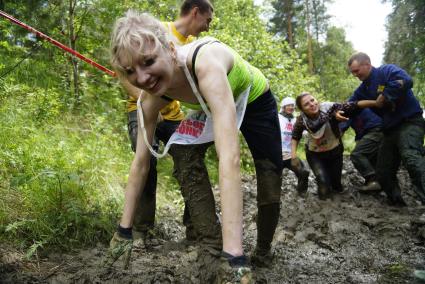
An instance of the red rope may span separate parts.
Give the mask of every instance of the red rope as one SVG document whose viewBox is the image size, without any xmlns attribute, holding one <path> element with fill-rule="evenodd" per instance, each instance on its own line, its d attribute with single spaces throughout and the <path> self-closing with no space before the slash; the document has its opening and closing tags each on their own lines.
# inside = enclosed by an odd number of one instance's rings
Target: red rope
<svg viewBox="0 0 425 284">
<path fill-rule="evenodd" d="M 46 40 L 60 48 L 74 55 L 82 60 L 99 69 L 107 73 L 112 76 L 116 76 L 115 72 L 107 68 L 88 58 L 84 56 L 78 52 L 63 44 L 50 37 L 31 27 L 4 12 L 0 10 L 0 16 L 2 16 L 12 22 L 24 28 L 37 35 L 37 36 Z"/>
</svg>

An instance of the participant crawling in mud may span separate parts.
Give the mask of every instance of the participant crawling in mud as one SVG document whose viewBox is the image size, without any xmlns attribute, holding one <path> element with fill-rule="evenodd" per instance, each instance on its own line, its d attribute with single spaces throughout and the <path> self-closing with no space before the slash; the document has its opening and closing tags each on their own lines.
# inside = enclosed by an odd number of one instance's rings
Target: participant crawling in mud
<svg viewBox="0 0 425 284">
<path fill-rule="evenodd" d="M 361 108 L 372 107 L 376 105 L 376 101 L 359 101 L 347 102 L 342 104 L 328 102 L 320 103 L 309 92 L 304 92 L 296 97 L 296 104 L 302 114 L 297 118 L 292 135 L 292 149 L 291 153 L 292 159 L 296 158 L 296 151 L 304 129 L 308 132 L 305 148 L 307 160 L 316 178 L 318 189 L 318 195 L 320 199 L 325 199 L 330 198 L 332 192 L 343 192 L 343 188 L 341 182 L 341 178 L 343 159 L 343 145 L 340 138 L 341 134 L 336 116 L 340 111 L 349 116 Z"/>
<path fill-rule="evenodd" d="M 194 36 L 198 36 L 201 32 L 208 31 L 213 13 L 213 8 L 211 4 L 208 0 L 185 0 L 181 6 L 179 19 L 174 22 L 163 22 L 165 29 L 166 27 L 168 38 L 177 46 L 181 46 L 194 40 Z M 143 247 L 150 236 L 149 232 L 154 228 L 156 205 L 157 170 L 156 169 L 157 160 L 153 155 L 150 160 L 150 167 L 145 186 L 138 205 L 135 215 L 132 234 L 135 241 L 134 246 Z M 184 115 L 180 108 L 180 103 L 175 100 L 171 100 L 165 107 L 160 110 L 161 119 L 157 123 L 154 136 L 154 149 L 158 149 L 160 140 L 166 144 L 183 119 Z M 136 151 L 138 128 L 136 103 L 142 89 L 137 88 L 129 83 L 123 76 L 119 76 L 120 81 L 127 93 L 129 97 L 127 101 L 128 115 L 128 131 L 131 142 L 132 151 Z M 182 192 L 187 192 L 188 183 L 181 179 L 185 171 L 185 163 L 182 163 L 179 157 L 185 154 L 195 155 L 199 152 L 202 145 L 192 145 L 187 147 L 180 147 L 178 155 L 171 146 L 170 153 L 175 161 L 173 173 L 179 183 L 182 187 Z M 203 232 L 198 233 L 194 230 L 190 217 L 189 208 L 185 204 L 183 219 L 183 223 L 186 227 L 186 240 L 194 240 L 199 236 L 202 240 Z M 210 241 L 217 249 L 221 249 L 220 227 L 217 225 L 211 229 L 208 237 Z M 205 199 L 205 204 L 214 204 L 213 196 Z M 203 211 L 206 215 L 209 211 Z"/>
<path fill-rule="evenodd" d="M 242 247 L 242 200 L 238 130 L 238 121 L 254 159 L 258 184 L 257 195 L 258 212 L 257 227 L 258 233 L 257 246 L 251 261 L 256 265 L 269 264 L 271 257 L 271 243 L 279 219 L 282 164 L 282 152 L 278 118 L 275 99 L 269 88 L 267 80 L 260 71 L 241 58 L 239 54 L 224 44 L 213 38 L 207 38 L 190 43 L 176 50 L 173 44 L 167 40 L 163 26 L 159 21 L 148 15 L 129 11 L 125 16 L 117 21 L 112 37 L 112 65 L 132 84 L 146 91 L 141 108 L 144 122 L 139 129 L 136 153 L 131 167 L 126 190 L 124 209 L 119 228 L 121 232 L 131 231 L 137 201 L 149 169 L 149 145 L 144 141 L 152 141 L 159 110 L 168 103 L 167 97 L 194 105 L 206 101 L 209 109 L 204 110 L 207 116 L 211 115 L 215 144 L 219 161 L 219 184 L 222 208 L 223 265 L 219 268 L 232 273 L 224 273 L 225 277 L 249 278 L 251 274 Z M 211 188 L 198 188 L 194 187 L 189 194 L 200 196 L 211 193 Z M 241 113 L 237 117 L 236 108 L 242 105 L 242 110 L 246 107 L 243 119 Z M 120 247 L 131 248 L 130 241 L 127 247 L 114 245 L 111 250 L 122 253 L 122 249 L 114 249 Z M 197 203 L 197 199 L 187 201 Z M 115 240 L 124 244 L 122 239 Z M 195 218 L 191 211 L 191 219 Z M 235 106 L 235 100 L 240 104 Z M 197 204 L 187 204 L 191 207 Z M 228 278 L 223 280 L 234 281 Z M 192 192 L 198 190 L 203 192 Z"/>
<path fill-rule="evenodd" d="M 382 119 L 378 116 L 370 109 L 366 108 L 345 122 L 341 123 L 340 127 L 343 132 L 347 130 L 350 126 L 355 132 L 355 137 L 356 145 L 350 155 L 350 158 L 354 166 L 365 180 L 364 184 L 359 190 L 363 192 L 379 191 L 381 188 L 376 178 L 376 164 L 378 152 L 383 137 L 382 128 Z M 349 99 L 350 102 L 353 99 Z"/>
<path fill-rule="evenodd" d="M 279 114 L 279 120 L 281 132 L 282 148 L 282 153 L 283 167 L 289 169 L 294 172 L 298 179 L 297 190 L 298 194 L 302 196 L 307 192 L 308 186 L 308 181 L 309 171 L 306 167 L 303 161 L 296 157 L 293 159 L 291 159 L 291 144 L 293 127 L 295 122 L 295 119 L 293 114 L 295 109 L 295 100 L 290 97 L 285 97 L 281 102 L 281 111 Z"/>
<path fill-rule="evenodd" d="M 412 92 L 413 82 L 407 72 L 394 64 L 386 64 L 377 68 L 373 67 L 367 54 L 359 52 L 351 56 L 348 62 L 348 67 L 353 75 L 362 81 L 361 85 L 356 89 L 351 98 L 355 100 L 371 99 L 376 100 L 378 109 L 374 109 L 375 113 L 382 117 L 383 139 L 378 155 L 377 164 L 377 178 L 382 188 L 386 193 L 391 204 L 401 206 L 406 205 L 402 198 L 397 178 L 397 171 L 402 161 L 410 176 L 414 189 L 422 203 L 425 204 L 425 160 L 423 156 L 423 145 L 425 129 L 425 123 L 420 105 Z"/>
</svg>

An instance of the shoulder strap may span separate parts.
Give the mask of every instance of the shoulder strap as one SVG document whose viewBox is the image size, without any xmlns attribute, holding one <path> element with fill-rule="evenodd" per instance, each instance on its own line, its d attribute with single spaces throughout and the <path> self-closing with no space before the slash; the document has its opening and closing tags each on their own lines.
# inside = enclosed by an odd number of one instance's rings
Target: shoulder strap
<svg viewBox="0 0 425 284">
<path fill-rule="evenodd" d="M 175 100 L 165 95 L 162 95 L 161 98 L 169 102 L 173 102 L 171 101 Z"/>
<path fill-rule="evenodd" d="M 195 66 L 196 58 L 201 47 L 207 44 L 213 43 L 216 42 L 220 42 L 217 40 L 213 41 L 207 41 L 203 42 L 196 47 L 193 54 L 192 59 L 192 72 L 196 85 L 198 85 L 198 80 L 197 76 L 195 72 Z"/>
</svg>

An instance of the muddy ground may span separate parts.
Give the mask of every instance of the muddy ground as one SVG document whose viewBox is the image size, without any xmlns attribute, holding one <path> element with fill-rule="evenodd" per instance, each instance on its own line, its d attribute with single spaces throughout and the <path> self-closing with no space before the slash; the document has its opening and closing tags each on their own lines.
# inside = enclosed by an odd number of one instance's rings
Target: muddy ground
<svg viewBox="0 0 425 284">
<path fill-rule="evenodd" d="M 343 184 L 347 190 L 343 193 L 335 195 L 332 201 L 318 201 L 314 179 L 310 176 L 308 195 L 303 199 L 295 193 L 296 178 L 285 169 L 282 190 L 281 216 L 274 242 L 275 259 L 271 268 L 254 270 L 254 276 L 258 283 L 421 283 L 414 279 L 412 273 L 414 269 L 425 269 L 425 222 L 421 221 L 425 215 L 425 208 L 416 201 L 407 173 L 403 170 L 399 174 L 403 195 L 409 207 L 401 208 L 388 206 L 384 193 L 360 194 L 357 189 L 363 181 L 347 159 L 344 165 Z M 201 252 L 194 244 L 184 241 L 184 229 L 180 219 L 181 212 L 171 207 L 166 209 L 155 230 L 155 236 L 148 244 L 147 248 L 133 252 L 131 269 L 122 271 L 121 263 L 116 263 L 111 270 L 100 269 L 99 266 L 107 248 L 104 244 L 98 244 L 91 248 L 70 254 L 57 253 L 36 261 L 25 261 L 22 254 L 0 245 L 0 283 L 207 283 L 213 281 L 217 260 Z M 243 181 L 244 199 L 244 246 L 248 255 L 253 251 L 256 238 L 256 230 L 255 179 L 246 176 Z M 218 198 L 218 190 L 214 189 L 215 193 Z"/>
</svg>

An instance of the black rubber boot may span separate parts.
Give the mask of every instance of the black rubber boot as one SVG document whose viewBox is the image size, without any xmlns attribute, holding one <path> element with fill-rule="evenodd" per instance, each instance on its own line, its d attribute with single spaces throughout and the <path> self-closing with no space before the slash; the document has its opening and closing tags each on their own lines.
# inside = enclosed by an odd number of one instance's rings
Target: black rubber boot
<svg viewBox="0 0 425 284">
<path fill-rule="evenodd" d="M 252 264 L 258 267 L 270 267 L 273 260 L 273 256 L 271 252 L 271 245 L 273 238 L 277 225 L 279 217 L 280 209 L 280 203 L 264 205 L 258 208 L 257 227 L 257 245 L 254 253 L 251 257 Z"/>
<path fill-rule="evenodd" d="M 324 200 L 332 198 L 331 197 L 331 195 L 329 187 L 322 183 L 319 183 L 318 186 L 318 196 L 320 200 Z"/>
<path fill-rule="evenodd" d="M 297 188 L 296 188 L 299 195 L 304 196 L 308 189 L 308 178 L 310 173 L 308 169 L 304 166 L 302 162 L 301 163 L 301 168 L 298 175 L 297 174 L 298 181 Z"/>
<path fill-rule="evenodd" d="M 401 190 L 398 184 L 398 181 L 395 185 L 394 183 L 393 190 L 390 192 L 386 192 L 388 197 L 388 201 L 391 206 L 399 207 L 403 207 L 407 206 L 407 205 L 401 195 Z"/>
</svg>

